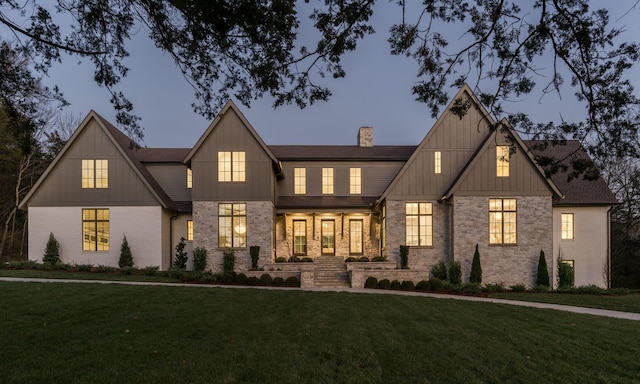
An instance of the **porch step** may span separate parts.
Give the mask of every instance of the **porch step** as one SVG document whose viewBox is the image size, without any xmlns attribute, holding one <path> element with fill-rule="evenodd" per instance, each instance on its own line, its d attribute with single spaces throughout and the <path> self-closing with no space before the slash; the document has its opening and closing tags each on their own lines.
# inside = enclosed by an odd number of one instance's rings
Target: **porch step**
<svg viewBox="0 0 640 384">
<path fill-rule="evenodd" d="M 343 258 L 339 257 L 328 257 L 318 257 L 314 259 L 314 287 L 325 288 L 350 288 L 351 286 L 350 276 L 346 269 L 346 265 Z"/>
</svg>

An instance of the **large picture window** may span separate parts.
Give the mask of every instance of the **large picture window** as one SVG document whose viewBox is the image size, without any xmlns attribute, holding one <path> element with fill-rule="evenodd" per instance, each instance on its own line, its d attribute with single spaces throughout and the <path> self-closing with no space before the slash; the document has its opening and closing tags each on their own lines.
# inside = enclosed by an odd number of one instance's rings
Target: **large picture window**
<svg viewBox="0 0 640 384">
<path fill-rule="evenodd" d="M 420 202 L 414 202 L 410 203 L 406 203 L 406 246 L 433 246 L 433 233 L 432 203 Z"/>
<path fill-rule="evenodd" d="M 244 182 L 246 178 L 245 151 L 220 151 L 218 154 L 218 182 Z"/>
<path fill-rule="evenodd" d="M 82 250 L 88 252 L 94 252 L 109 251 L 110 240 L 109 227 L 109 209 L 82 209 L 83 246 Z"/>
<path fill-rule="evenodd" d="M 219 211 L 218 246 L 221 248 L 238 247 L 242 248 L 246 246 L 247 225 L 246 218 L 246 204 L 242 203 L 221 203 L 219 206 Z"/>
<path fill-rule="evenodd" d="M 516 199 L 489 199 L 489 226 L 490 244 L 516 244 L 517 214 Z"/>
<path fill-rule="evenodd" d="M 104 159 L 82 159 L 82 189 L 99 188 L 108 188 L 108 160 Z"/>
</svg>

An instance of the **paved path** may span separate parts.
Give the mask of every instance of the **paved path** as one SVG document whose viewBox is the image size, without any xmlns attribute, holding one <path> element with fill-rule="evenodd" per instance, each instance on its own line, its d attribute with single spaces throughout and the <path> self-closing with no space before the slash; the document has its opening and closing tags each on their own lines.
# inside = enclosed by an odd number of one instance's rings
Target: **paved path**
<svg viewBox="0 0 640 384">
<path fill-rule="evenodd" d="M 383 294 L 426 297 L 441 299 L 459 300 L 502 304 L 563 311 L 584 314 L 629 320 L 640 321 L 640 313 L 633 313 L 583 307 L 569 306 L 556 304 L 532 302 L 480 297 L 470 296 L 439 294 L 418 292 L 365 289 L 348 288 L 342 289 L 320 288 L 306 288 L 302 290 L 319 292 L 326 291 L 344 292 L 360 294 Z M 53 279 L 31 278 L 20 278 L 0 277 L 0 281 L 15 282 L 71 283 L 100 284 L 143 285 L 166 286 L 176 286 L 206 288 L 258 289 L 288 290 L 292 288 L 262 287 L 238 286 L 230 285 L 185 284 L 177 283 L 146 282 L 91 280 Z"/>
</svg>

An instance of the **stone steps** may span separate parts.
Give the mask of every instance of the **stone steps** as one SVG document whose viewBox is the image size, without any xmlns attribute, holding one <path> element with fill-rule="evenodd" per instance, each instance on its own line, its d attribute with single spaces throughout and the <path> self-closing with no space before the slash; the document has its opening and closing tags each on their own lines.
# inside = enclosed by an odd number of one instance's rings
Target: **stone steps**
<svg viewBox="0 0 640 384">
<path fill-rule="evenodd" d="M 346 266 L 342 257 L 324 256 L 322 257 L 316 257 L 314 260 L 314 287 L 323 288 L 351 288 L 350 274 L 346 271 Z"/>
</svg>

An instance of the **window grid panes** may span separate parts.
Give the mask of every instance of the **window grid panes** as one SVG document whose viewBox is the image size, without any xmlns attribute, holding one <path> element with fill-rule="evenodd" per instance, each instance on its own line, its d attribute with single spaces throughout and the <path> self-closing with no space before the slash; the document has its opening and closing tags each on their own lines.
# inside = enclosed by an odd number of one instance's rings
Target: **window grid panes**
<svg viewBox="0 0 640 384">
<path fill-rule="evenodd" d="M 440 174 L 442 170 L 441 168 L 442 164 L 441 163 L 441 153 L 440 151 L 436 151 L 434 154 L 434 173 L 436 174 Z"/>
<path fill-rule="evenodd" d="M 570 240 L 574 239 L 574 214 L 570 213 L 563 213 L 561 216 L 561 225 L 562 229 L 561 238 L 565 240 Z"/>
<path fill-rule="evenodd" d="M 109 251 L 110 238 L 109 231 L 109 209 L 82 209 L 83 244 L 82 250 L 88 252 L 94 252 Z"/>
<path fill-rule="evenodd" d="M 509 163 L 510 157 L 509 150 L 510 150 L 509 146 L 497 146 L 496 149 L 496 177 L 509 177 Z"/>
<path fill-rule="evenodd" d="M 218 154 L 218 182 L 244 182 L 246 179 L 246 171 L 245 152 L 241 151 L 236 152 L 226 151 L 220 151 Z"/>
<path fill-rule="evenodd" d="M 247 222 L 246 221 L 246 204 L 242 203 L 221 203 L 219 206 L 219 224 L 218 247 L 221 248 L 238 247 L 242 248 L 246 247 Z"/>
<path fill-rule="evenodd" d="M 363 220 L 350 220 L 349 225 L 350 229 L 349 234 L 350 250 L 350 254 L 354 254 L 359 255 L 363 254 Z"/>
<path fill-rule="evenodd" d="M 108 188 L 108 160 L 104 159 L 82 159 L 82 188 Z"/>
<path fill-rule="evenodd" d="M 432 246 L 433 240 L 432 232 L 433 230 L 432 203 L 420 202 L 413 203 L 406 203 L 406 246 Z"/>
<path fill-rule="evenodd" d="M 187 223 L 187 241 L 193 241 L 193 222 L 192 220 L 188 220 Z"/>
<path fill-rule="evenodd" d="M 361 194 L 362 192 L 362 169 L 360 168 L 350 168 L 350 194 Z"/>
<path fill-rule="evenodd" d="M 294 168 L 294 193 L 297 194 L 306 194 L 306 169 L 304 168 Z"/>
<path fill-rule="evenodd" d="M 322 168 L 322 193 L 325 194 L 333 194 L 334 192 L 334 169 L 332 168 Z"/>
<path fill-rule="evenodd" d="M 516 244 L 517 220 L 516 199 L 489 199 L 489 226 L 490 244 Z"/>
<path fill-rule="evenodd" d="M 187 188 L 190 189 L 192 188 L 192 170 L 188 168 L 187 169 L 186 178 Z"/>
<path fill-rule="evenodd" d="M 294 255 L 307 255 L 307 243 L 306 224 L 306 220 L 293 220 L 294 242 Z"/>
</svg>

